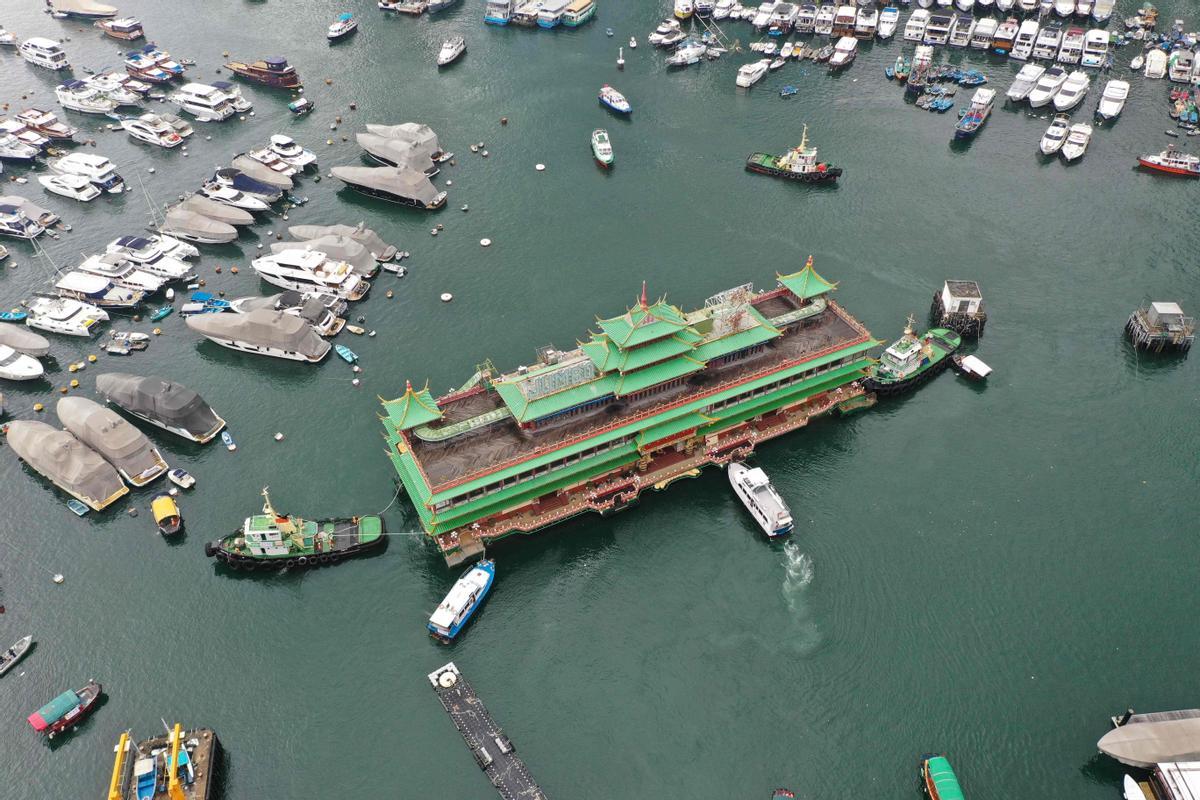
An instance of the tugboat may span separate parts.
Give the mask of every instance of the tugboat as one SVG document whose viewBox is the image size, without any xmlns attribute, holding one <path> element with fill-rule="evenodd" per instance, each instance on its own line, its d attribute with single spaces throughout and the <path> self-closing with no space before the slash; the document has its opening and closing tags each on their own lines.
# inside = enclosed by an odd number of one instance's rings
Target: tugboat
<svg viewBox="0 0 1200 800">
<path fill-rule="evenodd" d="M 910 314 L 903 336 L 886 349 L 879 361 L 871 366 L 864 381 L 864 387 L 880 396 L 890 396 L 908 391 L 926 382 L 950 365 L 950 357 L 961 345 L 961 338 L 956 332 L 943 328 L 932 328 L 919 338 L 915 332 L 915 320 Z"/>
<path fill-rule="evenodd" d="M 336 564 L 344 559 L 365 553 L 383 545 L 385 540 L 383 518 L 374 515 L 323 520 L 308 520 L 276 512 L 270 501 L 268 490 L 265 486 L 261 493 L 264 499 L 262 513 L 246 518 L 241 529 L 219 540 L 205 545 L 205 554 L 234 569 L 252 569 L 304 568 Z"/>
<path fill-rule="evenodd" d="M 753 153 L 746 160 L 746 170 L 791 180 L 812 183 L 834 182 L 842 173 L 843 169 L 817 161 L 817 148 L 807 146 L 807 127 L 805 124 L 800 145 L 790 150 L 783 157 L 762 153 Z"/>
<path fill-rule="evenodd" d="M 735 492 L 744 505 L 758 523 L 768 538 L 778 538 L 791 533 L 794 527 L 792 516 L 788 507 L 773 486 L 765 472 L 760 468 L 751 468 L 740 462 L 731 462 L 728 467 L 728 477 Z"/>
<path fill-rule="evenodd" d="M 444 643 L 449 643 L 461 630 L 486 597 L 495 578 L 495 561 L 485 558 L 467 571 L 455 584 L 442 602 L 431 616 L 427 626 L 432 636 Z"/>
<path fill-rule="evenodd" d="M 947 759 L 943 756 L 935 754 L 926 754 L 921 757 L 919 770 L 923 788 L 931 800 L 960 800 L 964 797 L 961 787 L 955 774 Z"/>
<path fill-rule="evenodd" d="M 41 733 L 52 739 L 58 734 L 74 727 L 95 709 L 102 692 L 102 685 L 90 679 L 84 687 L 76 691 L 66 691 L 26 718 L 36 732 Z"/>
<path fill-rule="evenodd" d="M 591 136 L 591 147 L 596 163 L 601 167 L 607 169 L 613 165 L 614 161 L 614 152 L 607 131 L 603 129 L 595 129 Z"/>
<path fill-rule="evenodd" d="M 295 67 L 289 64 L 285 58 L 279 57 L 269 57 L 262 60 L 248 63 L 234 61 L 228 63 L 224 66 L 238 76 L 256 83 L 276 88 L 291 89 L 301 88 L 302 83 Z"/>
</svg>

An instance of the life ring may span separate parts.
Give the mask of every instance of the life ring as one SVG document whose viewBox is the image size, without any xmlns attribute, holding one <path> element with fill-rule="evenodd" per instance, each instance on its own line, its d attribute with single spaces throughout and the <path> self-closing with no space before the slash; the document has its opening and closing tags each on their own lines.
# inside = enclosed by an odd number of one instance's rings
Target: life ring
<svg viewBox="0 0 1200 800">
<path fill-rule="evenodd" d="M 318 560 L 321 565 L 326 565 L 330 563 L 330 557 L 328 554 L 319 556 Z"/>
<path fill-rule="evenodd" d="M 298 558 L 298 564 L 301 566 L 307 566 L 309 562 L 308 558 L 306 556 L 302 556 Z"/>
<path fill-rule="evenodd" d="M 285 561 L 285 566 L 289 568 L 293 567 L 297 564 L 295 559 L 287 559 L 286 563 Z"/>
</svg>

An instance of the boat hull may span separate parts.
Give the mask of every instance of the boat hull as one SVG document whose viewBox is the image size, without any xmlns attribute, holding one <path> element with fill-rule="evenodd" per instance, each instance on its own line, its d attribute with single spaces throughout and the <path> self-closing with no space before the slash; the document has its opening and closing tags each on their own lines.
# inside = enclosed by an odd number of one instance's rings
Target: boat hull
<svg viewBox="0 0 1200 800">
<path fill-rule="evenodd" d="M 1192 171 L 1184 168 L 1174 167 L 1154 162 L 1140 157 L 1138 161 L 1140 167 L 1150 170 L 1177 176 L 1195 178 L 1200 178 L 1200 171 Z"/>
<path fill-rule="evenodd" d="M 745 167 L 747 171 L 802 183 L 834 183 L 842 174 L 843 170 L 838 167 L 830 167 L 823 172 L 796 173 L 789 171 L 754 162 L 755 154 L 749 157 Z"/>
<path fill-rule="evenodd" d="M 235 67 L 230 65 L 226 65 L 233 74 L 247 81 L 272 88 L 289 89 L 301 88 L 302 84 L 297 74 L 279 75 L 267 73 L 262 73 L 252 69 Z"/>
<path fill-rule="evenodd" d="M 881 397 L 893 396 L 909 392 L 923 385 L 946 369 L 951 364 L 950 353 L 931 363 L 926 368 L 904 379 L 883 381 L 869 376 L 863 379 L 863 387 Z"/>
<path fill-rule="evenodd" d="M 240 530 L 229 536 L 215 542 L 206 543 L 204 548 L 206 556 L 215 558 L 221 564 L 235 570 L 249 570 L 308 569 L 337 564 L 346 559 L 369 554 L 383 547 L 387 539 L 382 520 L 380 516 L 380 535 L 373 540 L 334 549 L 324 553 L 309 552 L 284 556 L 250 556 L 234 552 L 231 548 L 232 540 L 242 535 Z M 357 525 L 360 518 L 352 517 L 316 521 L 319 528 L 329 523 L 336 526 Z"/>
</svg>

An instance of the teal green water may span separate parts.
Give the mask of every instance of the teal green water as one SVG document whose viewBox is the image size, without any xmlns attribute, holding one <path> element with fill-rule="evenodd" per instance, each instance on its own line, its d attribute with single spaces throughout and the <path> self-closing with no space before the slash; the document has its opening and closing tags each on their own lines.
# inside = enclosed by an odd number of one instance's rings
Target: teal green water
<svg viewBox="0 0 1200 800">
<path fill-rule="evenodd" d="M 406 279 L 384 275 L 357 310 L 379 336 L 345 339 L 365 366 L 360 389 L 340 360 L 307 369 L 201 345 L 175 315 L 145 354 L 102 361 L 78 376 L 87 395 L 101 369 L 156 373 L 188 382 L 231 422 L 237 453 L 152 434 L 170 459 L 200 479 L 181 501 L 189 532 L 173 547 L 152 530 L 146 491 L 130 498 L 143 514 L 70 515 L 59 493 L 0 452 L 0 642 L 33 632 L 39 645 L 19 670 L 0 680 L 0 794 L 11 800 L 101 796 L 119 732 L 156 733 L 160 717 L 215 727 L 229 752 L 224 797 L 494 797 L 424 678 L 450 658 L 465 671 L 551 798 L 761 798 L 785 784 L 807 797 L 914 798 L 917 755 L 948 752 L 970 797 L 1114 798 L 1121 771 L 1094 751 L 1110 713 L 1196 706 L 1195 589 L 1199 576 L 1196 364 L 1134 356 L 1120 334 L 1127 314 L 1150 297 L 1199 309 L 1193 184 L 1136 173 L 1135 156 L 1164 146 L 1166 84 L 1137 80 L 1123 118 L 1097 133 L 1082 163 L 1043 162 L 1034 151 L 1048 121 L 1001 109 L 967 148 L 951 147 L 953 117 L 914 110 L 882 76 L 901 44 L 867 46 L 851 70 L 833 79 L 817 66 L 789 65 L 746 94 L 732 85 L 739 56 L 670 73 L 644 41 L 664 7 L 603 2 L 597 21 L 577 32 L 485 29 L 474 1 L 435 19 L 386 18 L 366 2 L 122 2 L 156 40 L 211 79 L 219 58 L 284 54 L 297 64 L 319 109 L 306 120 L 290 120 L 283 95 L 248 86 L 255 117 L 200 129 L 188 156 L 151 150 L 101 130 L 103 120 L 73 116 L 128 178 L 140 174 L 158 203 L 188 189 L 235 153 L 282 131 L 317 149 L 322 168 L 358 160 L 352 134 L 366 122 L 428 121 L 457 155 L 447 210 L 432 215 L 387 208 L 306 179 L 292 222 L 366 222 L 412 254 Z M 249 577 L 216 571 L 201 546 L 238 525 L 267 483 L 279 508 L 314 516 L 386 510 L 390 531 L 416 531 L 416 513 L 395 492 L 375 402 L 427 377 L 436 391 L 460 384 L 486 356 L 509 368 L 549 341 L 564 346 L 636 297 L 642 280 L 684 308 L 746 280 L 763 287 L 811 253 L 843 304 L 882 339 L 892 339 L 946 277 L 979 279 L 993 314 L 978 353 L 997 370 L 984 389 L 947 374 L 913 396 L 845 420 L 828 420 L 763 447 L 756 458 L 791 503 L 799 524 L 790 543 L 766 544 L 716 471 L 680 484 L 613 519 L 587 518 L 495 548 L 499 581 L 486 607 L 453 647 L 436 646 L 423 623 L 455 578 L 420 536 L 395 536 L 383 555 L 315 573 Z M 146 202 L 137 193 L 77 206 L 29 185 L 13 188 L 62 213 L 76 230 L 44 245 L 60 266 L 146 224 Z M 743 172 L 745 154 L 794 145 L 805 122 L 823 157 L 847 169 L 836 189 L 815 191 Z M 0 21 L 20 36 L 64 36 L 76 64 L 117 66 L 118 45 L 83 25 L 50 20 L 33 0 L 8 0 Z M 22 721 L 57 692 L 95 677 L 106 685 L 107 703 L 72 736 L 49 748 Z M 283 223 L 270 221 L 199 262 L 210 287 L 235 295 L 263 292 L 247 262 Z M 54 77 L 0 52 L 0 102 L 53 105 Z M 56 336 L 53 385 L 2 388 L 17 418 L 70 379 L 64 365 L 99 349 Z M 26 244 L 7 241 L 17 267 L 0 270 L 0 306 L 12 306 L 45 277 Z M 601 125 L 612 133 L 618 165 L 607 175 L 590 163 L 588 133 Z M 364 18 L 359 35 L 331 50 L 323 27 L 347 6 Z M 604 81 L 623 89 L 636 108 L 628 122 L 606 115 L 594 95 Z M 431 64 L 442 37 L 466 34 L 467 57 L 440 75 Z M 956 52 L 1006 87 L 1016 65 Z M 642 43 L 618 73 L 615 50 L 633 33 Z M 1096 86 L 1074 117 L 1087 118 L 1100 93 Z M 1195 9 L 1162 2 L 1164 20 Z M 789 101 L 776 96 L 784 82 L 801 88 Z"/>
</svg>

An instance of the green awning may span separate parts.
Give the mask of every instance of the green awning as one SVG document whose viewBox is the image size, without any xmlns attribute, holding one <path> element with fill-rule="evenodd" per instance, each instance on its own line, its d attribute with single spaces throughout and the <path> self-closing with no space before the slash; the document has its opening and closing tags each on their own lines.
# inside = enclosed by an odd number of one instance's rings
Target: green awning
<svg viewBox="0 0 1200 800">
<path fill-rule="evenodd" d="M 651 444 L 674 436 L 690 429 L 701 427 L 717 420 L 699 412 L 690 412 L 674 419 L 654 426 L 641 431 L 636 438 L 637 445 L 640 451 Z"/>
<path fill-rule="evenodd" d="M 954 772 L 947 759 L 942 756 L 936 756 L 926 761 L 926 772 L 934 786 L 937 800 L 964 800 L 964 795 Z"/>
</svg>

